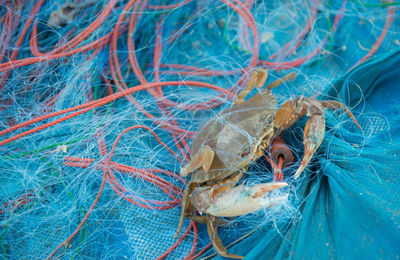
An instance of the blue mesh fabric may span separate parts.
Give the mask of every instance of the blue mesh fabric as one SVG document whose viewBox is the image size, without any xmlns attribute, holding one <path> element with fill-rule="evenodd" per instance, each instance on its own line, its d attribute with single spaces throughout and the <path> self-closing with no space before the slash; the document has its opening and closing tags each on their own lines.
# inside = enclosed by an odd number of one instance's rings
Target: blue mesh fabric
<svg viewBox="0 0 400 260">
<path fill-rule="evenodd" d="M 395 53 L 369 61 L 343 76 L 331 87 L 327 90 L 328 96 L 336 96 L 354 108 L 355 115 L 362 112 L 364 117 L 360 122 L 363 129 L 362 136 L 350 122 L 343 127 L 335 127 L 338 123 L 333 116 L 327 116 L 327 130 L 326 137 L 313 164 L 298 182 L 297 194 L 305 198 L 300 202 L 301 219 L 296 221 L 291 220 L 276 226 L 266 225 L 245 241 L 234 246 L 231 250 L 239 254 L 246 255 L 246 259 L 286 258 L 293 259 L 326 259 L 330 258 L 343 259 L 398 259 L 400 255 L 399 249 L 400 239 L 400 200 L 398 195 L 400 191 L 400 179 L 398 175 L 400 167 L 399 135 L 400 119 L 399 114 L 400 52 Z"/>
<path fill-rule="evenodd" d="M 400 164 L 399 139 L 399 53 L 399 35 L 398 2 L 394 20 L 374 59 L 364 63 L 331 84 L 324 84 L 336 78 L 367 54 L 382 32 L 389 6 L 379 0 L 319 1 L 315 23 L 295 52 L 281 60 L 295 60 L 311 53 L 327 38 L 321 52 L 300 66 L 281 71 L 270 68 L 269 82 L 294 70 L 299 75 L 293 83 L 284 84 L 274 90 L 280 104 L 295 95 L 311 96 L 326 88 L 318 98 L 341 100 L 350 107 L 362 127 L 360 132 L 342 112 L 327 111 L 327 131 L 323 144 L 299 180 L 293 181 L 292 177 L 303 151 L 302 141 L 305 117 L 283 134 L 286 141 L 295 151 L 296 163 L 285 171 L 285 180 L 290 184 L 289 209 L 278 207 L 236 218 L 226 227 L 218 227 L 218 233 L 225 246 L 237 241 L 228 251 L 254 259 L 315 259 L 338 258 L 349 259 L 399 258 L 399 198 L 400 187 L 397 175 Z M 122 98 L 113 103 L 0 147 L 0 207 L 5 213 L 0 215 L 0 259 L 44 259 L 61 243 L 70 236 L 88 211 L 98 192 L 103 171 L 95 167 L 104 159 L 97 146 L 96 133 L 103 130 L 108 153 L 116 137 L 125 129 L 134 125 L 146 125 L 155 131 L 166 144 L 179 154 L 170 133 L 159 127 L 132 104 Z M 192 1 L 170 11 L 144 9 L 133 37 L 122 29 L 116 52 L 111 52 L 109 43 L 89 62 L 90 52 L 25 66 L 12 71 L 0 99 L 0 131 L 15 123 L 21 123 L 37 116 L 83 104 L 92 91 L 95 100 L 106 94 L 104 76 L 111 80 L 110 57 L 118 57 L 124 77 L 130 87 L 138 85 L 139 81 L 129 64 L 127 38 L 134 37 L 138 62 L 149 82 L 155 81 L 153 67 L 156 24 L 164 16 L 161 63 L 188 65 L 211 70 L 242 71 L 249 63 L 253 35 L 248 28 L 250 47 L 240 41 L 243 19 L 224 1 Z M 104 192 L 90 217 L 68 246 L 60 249 L 55 257 L 63 259 L 154 259 L 160 256 L 179 239 L 174 239 L 180 213 L 180 205 L 164 211 L 145 209 L 123 200 L 106 183 Z M 302 1 L 256 1 L 250 10 L 256 22 L 260 40 L 260 59 L 268 60 L 270 56 L 300 34 L 311 15 L 315 0 Z M 141 169 L 154 168 L 178 173 L 182 164 L 160 145 L 149 132 L 138 130 L 125 135 L 117 147 L 112 161 Z M 58 41 L 67 41 L 69 30 L 74 37 L 88 26 L 109 1 L 91 1 L 83 18 L 78 17 L 71 25 L 57 29 L 46 26 L 50 14 L 65 0 L 46 0 L 34 20 L 38 22 L 40 51 L 51 51 Z M 223 97 L 222 105 L 201 111 L 184 111 L 179 108 L 171 108 L 172 116 L 183 130 L 197 131 L 213 116 L 232 104 Z M 214 90 L 198 89 L 184 85 L 163 88 L 166 97 L 183 105 L 195 104 L 215 98 L 220 94 Z M 129 192 L 140 198 L 164 201 L 171 199 L 153 183 L 115 172 L 117 178 Z M 236 84 L 243 74 L 206 77 L 199 75 L 169 75 L 174 69 L 161 68 L 160 80 L 196 80 L 212 83 L 226 89 Z M 6 4 L 24 3 L 24 9 L 15 12 L 15 17 L 21 13 L 21 23 L 16 29 L 2 62 L 8 60 L 23 24 L 29 17 L 35 1 L 0 1 L 0 14 L 9 9 Z M 120 0 L 107 19 L 82 45 L 111 33 L 127 1 Z M 272 181 L 271 166 L 257 162 L 242 181 L 249 184 Z M 133 95 L 142 106 L 162 121 L 172 119 L 159 109 L 156 99 L 142 91 Z M 189 255 L 195 240 L 193 230 L 166 259 L 181 259 Z M 71 167 L 64 164 L 68 156 L 94 159 L 88 168 Z M 197 224 L 199 232 L 196 253 L 211 242 L 204 224 Z M 24 207 L 2 206 L 33 190 L 32 199 Z M 33 57 L 30 48 L 31 38 L 27 34 L 20 49 L 19 59 Z M 335 32 L 331 31 L 331 25 L 343 5 L 347 8 Z M 44 102 L 58 96 L 55 106 L 49 111 L 44 111 Z M 150 0 L 150 4 L 176 4 L 184 0 Z M 160 177 L 183 189 L 184 184 L 161 173 Z M 0 141 L 22 132 L 27 128 L 2 136 Z M 216 251 L 211 247 L 202 257 L 213 255 Z M 242 240 L 237 240 L 256 228 L 256 232 Z M 186 218 L 181 236 L 191 223 Z M 34 127 L 47 123 L 51 119 L 30 126 Z M 9 107 L 5 106 L 10 100 L 15 101 Z M 0 29 L 3 33 L 7 28 L 3 25 Z"/>
</svg>

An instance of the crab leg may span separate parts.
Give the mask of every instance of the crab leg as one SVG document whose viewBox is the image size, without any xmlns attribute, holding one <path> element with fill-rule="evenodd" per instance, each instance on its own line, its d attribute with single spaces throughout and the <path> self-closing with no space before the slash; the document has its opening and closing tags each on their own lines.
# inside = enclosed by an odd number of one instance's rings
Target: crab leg
<svg viewBox="0 0 400 260">
<path fill-rule="evenodd" d="M 327 100 L 329 101 L 321 101 L 321 104 L 326 108 L 334 110 L 338 109 L 342 109 L 345 111 L 349 118 L 353 120 L 353 121 L 360 130 L 361 130 L 361 128 L 359 124 L 356 119 L 352 113 L 343 103 L 337 101 L 331 100 Z"/>
<path fill-rule="evenodd" d="M 215 154 L 214 150 L 207 145 L 204 145 L 200 151 L 196 154 L 193 157 L 189 162 L 188 164 L 181 168 L 180 175 L 184 177 L 196 170 L 202 167 L 205 173 L 206 172 L 207 173 L 210 167 L 213 160 Z"/>
<path fill-rule="evenodd" d="M 280 78 L 279 78 L 272 82 L 267 85 L 265 89 L 268 90 L 270 90 L 280 85 L 288 80 L 293 79 L 296 77 L 296 73 L 294 72 L 292 72 L 288 74 Z"/>
<path fill-rule="evenodd" d="M 312 157 L 321 144 L 325 133 L 325 108 L 332 109 L 344 109 L 349 117 L 353 120 L 357 127 L 361 129 L 356 119 L 349 109 L 342 103 L 335 101 L 319 101 L 312 97 L 307 97 L 301 96 L 285 102 L 275 115 L 273 122 L 273 126 L 277 131 L 278 134 L 290 126 L 305 114 L 310 117 L 304 129 L 304 145 L 305 149 L 301 164 L 294 176 L 295 179 L 298 178 L 310 161 Z"/>
<path fill-rule="evenodd" d="M 232 258 L 237 259 L 241 259 L 245 258 L 243 256 L 227 253 L 227 249 L 223 246 L 222 242 L 217 233 L 217 231 L 214 225 L 215 217 L 211 216 L 208 216 L 207 225 L 207 229 L 211 242 L 213 246 L 216 250 L 218 254 L 224 257 Z"/>
<path fill-rule="evenodd" d="M 321 102 L 312 97 L 310 98 L 301 96 L 285 102 L 277 112 L 274 118 L 273 123 L 274 128 L 276 129 L 278 134 L 289 127 L 305 114 L 310 117 L 305 127 L 304 134 L 304 142 L 305 149 L 301 164 L 294 176 L 295 179 L 298 178 L 310 161 L 315 152 L 322 142 L 325 132 L 325 121 L 324 108 Z"/>
<path fill-rule="evenodd" d="M 297 179 L 310 161 L 315 152 L 318 148 L 322 142 L 324 137 L 325 131 L 325 119 L 324 114 L 317 113 L 317 115 L 312 115 L 308 121 L 305 127 L 304 134 L 304 145 L 305 149 L 302 161 L 300 166 L 295 173 L 294 178 Z M 344 109 L 349 118 L 351 118 L 358 128 L 361 129 L 361 128 L 356 119 L 350 110 L 342 103 L 335 101 L 318 101 L 314 100 L 319 103 L 324 107 L 330 109 Z"/>
<path fill-rule="evenodd" d="M 252 91 L 254 87 L 258 87 L 258 88 L 262 87 L 265 83 L 268 76 L 268 70 L 260 68 L 259 69 L 252 72 L 250 79 L 244 89 L 239 92 L 235 99 L 233 103 L 235 105 L 240 104 L 244 102 L 244 98 Z"/>
<path fill-rule="evenodd" d="M 323 140 L 325 132 L 325 115 L 312 115 L 307 122 L 304 131 L 304 139 L 303 143 L 305 148 L 303 157 L 300 166 L 295 173 L 294 178 L 297 179 L 304 170 L 310 161 L 314 154 L 321 144 Z"/>
<path fill-rule="evenodd" d="M 239 186 L 221 189 L 224 186 L 216 187 L 212 187 L 198 188 L 193 191 L 191 197 L 191 201 L 194 207 L 201 213 L 205 213 L 219 217 L 232 217 L 244 215 L 253 212 L 269 207 L 281 202 L 287 198 L 287 194 L 281 196 L 273 197 L 269 196 L 271 191 L 277 189 L 287 186 L 286 182 L 277 182 L 275 183 L 268 183 L 260 184 L 250 187 L 243 185 L 239 185 Z M 216 194 L 216 190 L 223 190 Z"/>
<path fill-rule="evenodd" d="M 182 204 L 181 213 L 180 217 L 176 234 L 175 233 L 174 238 L 177 238 L 181 231 L 183 226 L 184 220 L 188 211 L 188 207 L 190 206 L 190 202 L 188 201 L 190 192 L 191 192 L 193 188 L 192 186 L 194 185 L 190 184 L 189 187 L 188 185 L 184 191 L 182 199 Z"/>
</svg>

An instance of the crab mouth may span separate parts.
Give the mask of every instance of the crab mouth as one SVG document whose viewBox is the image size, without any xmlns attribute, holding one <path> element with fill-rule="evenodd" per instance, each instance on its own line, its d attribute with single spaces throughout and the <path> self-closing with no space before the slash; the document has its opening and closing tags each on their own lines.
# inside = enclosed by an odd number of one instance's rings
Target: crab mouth
<svg viewBox="0 0 400 260">
<path fill-rule="evenodd" d="M 249 187 L 244 185 L 229 188 L 219 192 L 210 187 L 197 189 L 192 194 L 191 199 L 193 206 L 201 212 L 207 213 L 214 216 L 221 217 L 232 217 L 239 216 L 258 211 L 282 203 L 287 200 L 288 194 L 279 195 L 271 192 L 282 188 L 288 186 L 288 184 L 284 182 L 277 182 L 275 183 L 264 183 Z"/>
</svg>

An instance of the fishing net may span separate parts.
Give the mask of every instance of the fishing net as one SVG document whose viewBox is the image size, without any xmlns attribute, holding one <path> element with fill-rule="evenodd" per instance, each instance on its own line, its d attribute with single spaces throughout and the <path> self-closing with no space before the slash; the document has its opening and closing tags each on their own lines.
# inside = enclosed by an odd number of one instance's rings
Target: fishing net
<svg viewBox="0 0 400 260">
<path fill-rule="evenodd" d="M 298 75 L 294 81 L 286 82 L 273 90 L 279 105 L 299 95 L 343 102 L 349 107 L 361 125 L 361 130 L 341 111 L 326 110 L 326 137 L 313 159 L 298 180 L 292 176 L 300 164 L 304 149 L 302 141 L 307 118 L 302 118 L 281 135 L 294 155 L 294 163 L 283 169 L 283 179 L 289 186 L 274 194 L 289 193 L 288 199 L 279 205 L 232 219 L 218 228 L 218 233 L 229 252 L 244 256 L 249 259 L 282 258 L 311 259 L 341 258 L 350 259 L 399 258 L 399 208 L 397 170 L 400 166 L 399 111 L 400 40 L 397 1 L 292 1 L 225 1 L 140 1 L 55 1 L 4 1 L 0 1 L 0 255 L 8 259 L 36 259 L 51 258 L 74 259 L 185 259 L 219 257 L 211 245 L 206 226 L 186 219 L 181 234 L 174 239 L 181 210 L 182 193 L 190 179 L 179 176 L 180 169 L 190 158 L 190 146 L 200 128 L 221 111 L 231 106 L 233 97 L 248 83 L 251 73 L 259 67 L 269 69 L 267 84 L 293 71 Z M 273 168 L 263 155 L 248 171 L 240 182 L 249 186 L 274 181 Z M 255 88 L 249 96 L 261 90 Z"/>
</svg>

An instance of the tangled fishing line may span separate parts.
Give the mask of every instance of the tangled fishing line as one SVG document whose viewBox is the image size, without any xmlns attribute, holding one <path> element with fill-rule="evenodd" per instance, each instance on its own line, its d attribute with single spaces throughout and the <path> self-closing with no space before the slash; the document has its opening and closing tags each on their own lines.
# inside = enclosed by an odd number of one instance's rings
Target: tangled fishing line
<svg viewBox="0 0 400 260">
<path fill-rule="evenodd" d="M 260 67 L 269 69 L 268 83 L 293 71 L 297 72 L 297 78 L 274 89 L 279 104 L 300 95 L 339 100 L 338 96 L 326 91 L 332 88 L 334 80 L 379 54 L 399 49 L 399 23 L 395 11 L 399 3 L 391 1 L 311 1 L 200 0 L 105 0 L 101 1 L 53 0 L 0 0 L 0 181 L 0 250 L 2 257 L 16 259 L 69 258 L 122 258 L 147 259 L 180 258 L 191 259 L 215 255 L 204 225 L 185 219 L 183 231 L 177 239 L 173 238 L 178 224 L 182 194 L 190 179 L 179 176 L 180 168 L 190 160 L 190 144 L 200 128 L 219 112 L 230 106 L 235 96 L 247 83 L 252 72 Z M 299 165 L 304 148 L 302 142 L 305 120 L 301 120 L 282 135 L 296 158 L 294 164 L 283 169 L 282 163 L 270 159 L 267 153 L 251 168 L 242 182 L 252 185 L 279 180 L 288 181 L 289 199 L 281 205 L 234 219 L 218 229 L 222 241 L 229 248 L 239 245 L 263 226 L 275 230 L 282 239 L 286 239 L 280 224 L 299 222 L 304 197 L 292 175 Z M 353 91 L 359 97 L 349 108 L 361 107 L 355 114 L 364 131 L 357 132 L 347 116 L 327 111 L 327 136 L 322 146 L 327 160 L 338 160 L 330 151 L 341 145 L 354 147 L 346 156 L 357 158 L 378 132 L 390 133 L 388 120 L 383 114 L 366 112 L 364 95 L 359 85 Z M 352 129 L 358 144 L 347 138 L 349 133 L 347 129 Z M 279 176 L 273 173 L 280 167 Z"/>
</svg>

